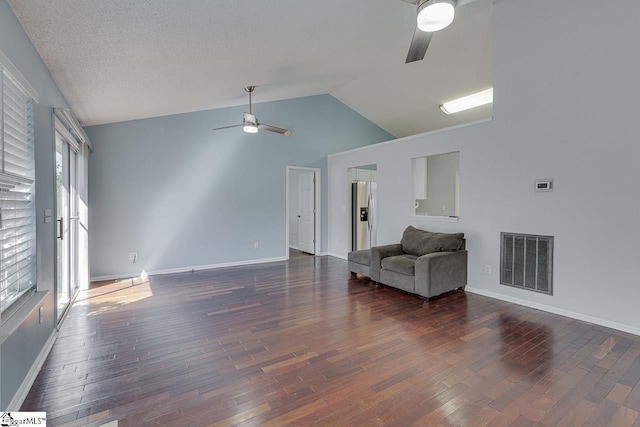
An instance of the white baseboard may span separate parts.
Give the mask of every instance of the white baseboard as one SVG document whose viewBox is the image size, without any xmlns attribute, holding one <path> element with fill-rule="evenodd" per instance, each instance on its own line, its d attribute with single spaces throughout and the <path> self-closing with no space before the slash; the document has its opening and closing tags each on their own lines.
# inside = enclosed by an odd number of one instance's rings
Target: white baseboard
<svg viewBox="0 0 640 427">
<path fill-rule="evenodd" d="M 289 259 L 285 256 L 283 257 L 267 258 L 215 264 L 184 267 L 170 269 L 156 270 L 147 272 L 148 275 L 158 275 L 178 273 L 220 268 L 229 267 L 241 266 L 274 262 L 283 261 Z M 134 278 L 139 276 L 134 276 L 130 273 L 124 273 L 122 274 L 117 274 L 91 277 L 90 281 L 92 282 L 97 281 L 114 280 Z"/>
<path fill-rule="evenodd" d="M 610 328 L 640 336 L 640 328 L 638 328 L 623 324 L 604 319 L 570 311 L 555 307 L 530 301 L 512 297 L 477 288 L 467 285 L 464 291 L 516 304 L 567 317 L 578 320 Z"/>
<path fill-rule="evenodd" d="M 19 411 L 39 372 L 43 365 L 57 338 L 58 333 L 55 329 L 43 347 L 37 358 L 31 367 L 21 385 L 7 407 L 6 408 L 7 411 Z"/>
<path fill-rule="evenodd" d="M 343 255 L 338 254 L 329 252 L 324 253 L 329 256 L 330 256 L 341 259 L 346 260 L 347 260 L 347 257 Z"/>
</svg>

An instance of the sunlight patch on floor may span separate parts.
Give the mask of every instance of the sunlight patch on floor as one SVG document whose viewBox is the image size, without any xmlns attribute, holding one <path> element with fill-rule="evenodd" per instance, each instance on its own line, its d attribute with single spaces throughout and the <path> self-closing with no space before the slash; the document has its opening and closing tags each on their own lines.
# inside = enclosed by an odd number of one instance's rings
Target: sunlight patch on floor
<svg viewBox="0 0 640 427">
<path fill-rule="evenodd" d="M 148 278 L 137 277 L 118 281 L 106 285 L 94 286 L 88 290 L 82 291 L 75 301 L 74 305 L 79 306 L 93 306 L 94 310 L 86 314 L 89 315 L 95 315 L 114 310 L 121 306 L 140 301 L 153 296 L 153 292 Z"/>
</svg>

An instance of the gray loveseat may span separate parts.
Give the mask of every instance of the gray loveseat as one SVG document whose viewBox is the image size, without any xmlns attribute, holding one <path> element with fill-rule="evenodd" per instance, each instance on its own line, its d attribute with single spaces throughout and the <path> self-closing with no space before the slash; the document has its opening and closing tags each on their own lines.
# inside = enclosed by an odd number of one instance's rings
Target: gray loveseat
<svg viewBox="0 0 640 427">
<path fill-rule="evenodd" d="M 400 243 L 371 248 L 371 258 L 370 277 L 374 281 L 412 293 L 417 294 L 428 299 L 444 293 L 465 287 L 467 283 L 467 252 L 465 248 L 464 233 L 449 234 L 445 233 L 434 233 L 422 230 L 409 226 L 404 232 Z"/>
</svg>

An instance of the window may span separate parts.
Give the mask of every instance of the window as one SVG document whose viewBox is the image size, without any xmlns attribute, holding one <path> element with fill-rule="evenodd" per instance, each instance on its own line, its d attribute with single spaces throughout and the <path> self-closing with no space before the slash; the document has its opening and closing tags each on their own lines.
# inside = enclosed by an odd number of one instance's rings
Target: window
<svg viewBox="0 0 640 427">
<path fill-rule="evenodd" d="M 16 78 L 7 71 L 0 62 L 1 77 L 0 104 L 0 283 L 0 313 L 3 312 L 24 294 L 36 286 L 36 249 L 34 183 L 35 166 L 34 161 L 34 132 L 33 101 Z"/>
<path fill-rule="evenodd" d="M 412 215 L 423 217 L 457 218 L 461 215 L 459 206 L 460 196 L 460 151 L 412 159 L 414 199 L 412 209 Z"/>
</svg>

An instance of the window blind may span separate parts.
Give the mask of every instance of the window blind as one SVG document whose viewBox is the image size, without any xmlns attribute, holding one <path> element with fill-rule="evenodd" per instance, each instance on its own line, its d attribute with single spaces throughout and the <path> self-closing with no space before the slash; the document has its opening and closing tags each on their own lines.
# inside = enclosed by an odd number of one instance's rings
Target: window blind
<svg viewBox="0 0 640 427">
<path fill-rule="evenodd" d="M 0 312 L 4 311 L 21 296 L 35 286 L 36 278 L 34 175 L 35 171 L 34 156 L 34 133 L 33 101 L 3 68 L 0 76 L 2 80 L 0 95 L 1 99 L 0 143 Z"/>
</svg>

